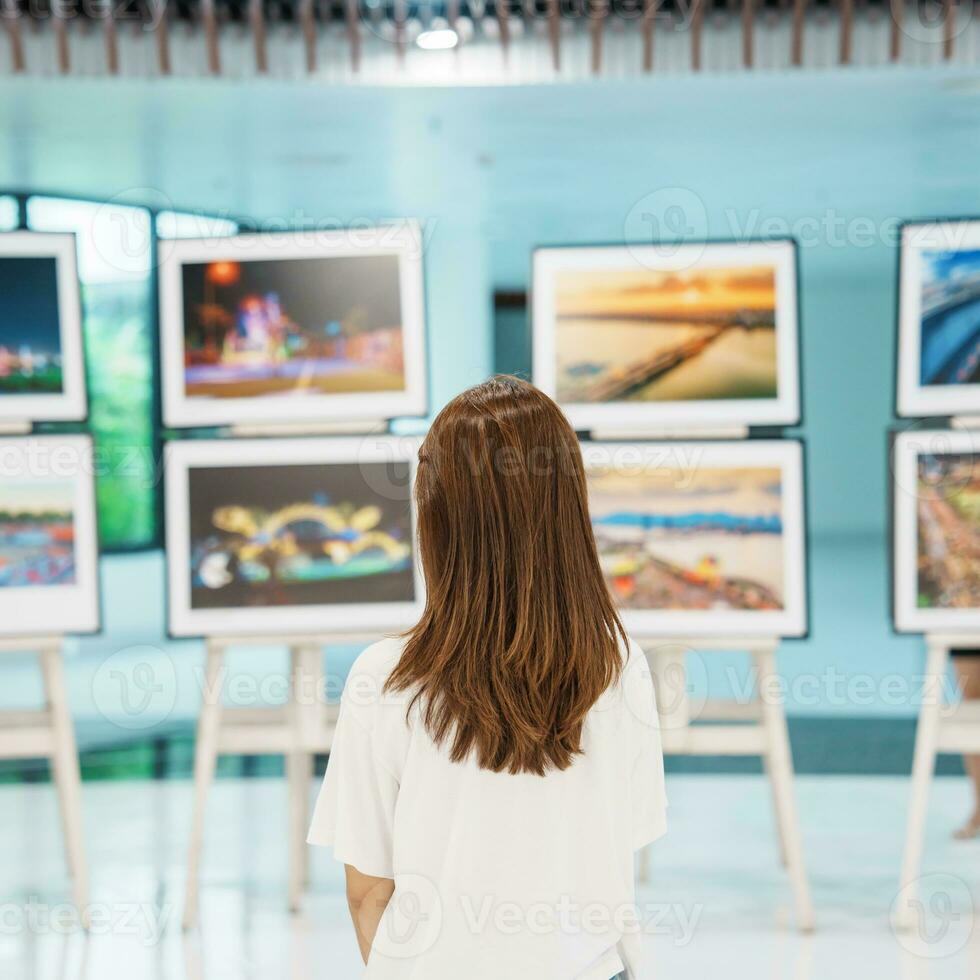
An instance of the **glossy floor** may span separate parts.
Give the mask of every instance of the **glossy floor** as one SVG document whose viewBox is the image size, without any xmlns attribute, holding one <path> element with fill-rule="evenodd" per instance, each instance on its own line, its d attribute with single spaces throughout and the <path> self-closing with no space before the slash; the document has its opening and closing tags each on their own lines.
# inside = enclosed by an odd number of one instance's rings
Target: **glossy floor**
<svg viewBox="0 0 980 980">
<path fill-rule="evenodd" d="M 84 798 L 94 926 L 88 937 L 79 930 L 71 913 L 53 791 L 45 784 L 0 787 L 0 977 L 10 980 L 192 980 L 357 978 L 360 971 L 342 890 L 342 873 L 326 851 L 313 854 L 311 887 L 301 914 L 292 916 L 285 911 L 285 784 L 278 780 L 222 780 L 212 796 L 204 864 L 200 929 L 185 935 L 180 928 L 184 859 L 192 789 L 187 782 L 125 782 L 85 784 Z M 980 909 L 980 841 L 953 843 L 948 832 L 967 809 L 968 791 L 963 780 L 939 779 L 932 799 L 922 887 L 923 919 L 917 932 L 896 935 L 889 925 L 889 911 L 896 894 L 908 791 L 908 780 L 892 778 L 806 777 L 798 780 L 805 846 L 818 920 L 816 934 L 804 938 L 794 930 L 789 888 L 776 859 L 767 789 L 760 777 L 677 776 L 670 780 L 671 831 L 652 851 L 651 883 L 640 888 L 639 899 L 647 918 L 647 976 L 661 978 L 779 978 L 783 980 L 966 980 L 980 976 L 980 927 L 975 927 L 974 906 Z"/>
</svg>

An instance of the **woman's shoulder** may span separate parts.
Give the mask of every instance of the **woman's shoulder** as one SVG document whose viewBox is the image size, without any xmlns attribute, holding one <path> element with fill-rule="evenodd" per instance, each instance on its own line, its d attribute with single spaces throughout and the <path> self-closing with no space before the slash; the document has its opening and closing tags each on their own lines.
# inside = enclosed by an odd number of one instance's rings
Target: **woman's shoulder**
<svg viewBox="0 0 980 980">
<path fill-rule="evenodd" d="M 404 645 L 404 638 L 399 636 L 391 636 L 382 639 L 365 648 L 355 660 L 351 668 L 351 675 L 365 675 L 377 678 L 386 679 L 397 663 L 401 655 Z"/>
<path fill-rule="evenodd" d="M 644 718 L 655 711 L 656 702 L 649 661 L 643 648 L 632 637 L 627 637 L 627 641 L 623 654 L 623 668 L 620 681 L 627 701 L 635 712 Z"/>
<path fill-rule="evenodd" d="M 391 670 L 397 662 L 405 645 L 405 638 L 401 636 L 386 636 L 362 650 L 354 662 L 354 668 L 365 673 L 378 673 Z"/>
<path fill-rule="evenodd" d="M 638 642 L 631 637 L 627 635 L 624 644 L 621 640 L 620 647 L 623 663 L 623 677 L 632 677 L 638 672 L 650 673 L 645 652 Z"/>
<path fill-rule="evenodd" d="M 387 758 L 391 767 L 402 754 L 408 733 L 407 710 L 412 698 L 404 692 L 387 690 L 386 683 L 402 652 L 404 641 L 398 637 L 388 637 L 371 645 L 361 652 L 354 662 L 347 676 L 342 698 L 346 715 L 375 738 L 377 750 Z"/>
<path fill-rule="evenodd" d="M 641 646 L 630 637 L 619 643 L 622 662 L 622 668 L 614 682 L 610 685 L 596 703 L 597 712 L 605 725 L 614 724 L 608 719 L 635 720 L 650 723 L 655 715 L 655 695 L 650 671 L 646 656 Z"/>
</svg>

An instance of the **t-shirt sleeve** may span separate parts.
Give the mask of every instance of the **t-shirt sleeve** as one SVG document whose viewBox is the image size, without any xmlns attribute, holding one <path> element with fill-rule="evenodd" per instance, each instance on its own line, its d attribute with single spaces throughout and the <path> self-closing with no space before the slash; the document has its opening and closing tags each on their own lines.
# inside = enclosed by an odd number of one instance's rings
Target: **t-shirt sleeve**
<svg viewBox="0 0 980 980">
<path fill-rule="evenodd" d="M 395 806 L 398 792 L 398 780 L 380 760 L 374 744 L 370 713 L 364 712 L 345 698 L 342 703 L 323 783 L 317 801 L 307 840 L 312 845 L 332 846 L 335 858 L 366 875 L 394 879 L 392 838 Z"/>
<path fill-rule="evenodd" d="M 633 849 L 638 850 L 665 834 L 667 829 L 666 812 L 667 807 L 662 746 L 655 692 L 648 663 L 644 654 L 634 645 L 628 670 L 631 675 L 626 686 L 633 731 L 633 758 L 631 782 Z"/>
</svg>

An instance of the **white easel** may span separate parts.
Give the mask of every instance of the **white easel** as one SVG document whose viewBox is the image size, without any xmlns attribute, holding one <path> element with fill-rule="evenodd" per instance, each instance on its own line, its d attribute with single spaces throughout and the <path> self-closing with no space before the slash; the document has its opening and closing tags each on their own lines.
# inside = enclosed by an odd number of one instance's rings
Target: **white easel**
<svg viewBox="0 0 980 980">
<path fill-rule="evenodd" d="M 774 637 L 638 638 L 646 654 L 657 691 L 671 690 L 675 695 L 668 704 L 658 693 L 663 750 L 666 755 L 693 755 L 760 756 L 772 788 L 779 855 L 790 876 L 798 927 L 803 933 L 814 930 L 814 914 L 805 867 L 794 786 L 793 763 L 782 697 L 774 697 L 773 682 L 779 682 L 774 656 L 780 640 Z M 693 720 L 687 679 L 686 652 L 743 650 L 752 656 L 755 675 L 754 699 L 747 704 L 734 701 L 706 701 Z M 726 426 L 715 425 L 603 430 L 594 430 L 590 436 L 595 441 L 632 439 L 647 440 L 719 439 L 744 440 L 750 433 L 748 425 L 736 423 Z M 645 849 L 640 858 L 640 880 L 648 880 L 649 854 Z M 693 726 L 694 720 L 713 723 Z"/>
<path fill-rule="evenodd" d="M 775 638 L 712 638 L 698 639 L 649 638 L 639 641 L 647 656 L 658 697 L 664 754 L 691 755 L 760 756 L 772 789 L 779 854 L 790 876 L 798 927 L 806 933 L 814 929 L 814 915 L 804 861 L 795 794 L 793 765 L 783 700 L 775 695 L 779 689 L 775 655 L 779 640 Z M 755 677 L 753 701 L 746 703 L 729 700 L 707 700 L 693 719 L 687 677 L 686 654 L 690 651 L 739 650 L 752 655 Z M 640 879 L 648 880 L 648 850 L 641 855 Z M 707 721 L 713 724 L 695 725 L 692 721 Z M 670 692 L 669 698 L 659 692 Z"/>
<path fill-rule="evenodd" d="M 955 649 L 980 649 L 980 639 L 975 635 L 941 634 L 926 634 L 927 656 L 915 743 L 909 812 L 900 883 L 899 899 L 894 910 L 894 925 L 901 929 L 913 929 L 919 920 L 916 883 L 921 871 L 930 785 L 934 776 L 936 759 L 939 754 L 980 754 L 980 702 L 962 701 L 954 706 L 944 703 L 943 693 L 950 666 L 950 650 Z M 980 416 L 955 416 L 950 419 L 950 428 L 954 430 L 980 430 Z"/>
<path fill-rule="evenodd" d="M 81 921 L 87 928 L 89 913 L 89 884 L 83 832 L 80 767 L 62 663 L 63 641 L 61 635 L 0 639 L 0 653 L 31 652 L 37 654 L 42 674 L 45 704 L 41 709 L 0 711 L 0 759 L 45 758 L 49 760 L 58 797 L 69 873 L 73 880 L 73 898 Z"/>
<path fill-rule="evenodd" d="M 309 785 L 313 775 L 314 754 L 330 751 L 339 707 L 325 702 L 324 693 L 323 649 L 328 645 L 366 644 L 378 636 L 362 634 L 334 634 L 313 636 L 211 638 L 206 641 L 206 661 L 203 679 L 203 701 L 197 729 L 194 770 L 194 803 L 188 856 L 183 925 L 186 930 L 197 922 L 199 903 L 199 875 L 205 825 L 207 798 L 214 779 L 218 754 L 284 755 L 285 759 L 289 804 L 289 910 L 297 912 L 308 876 L 308 849 L 305 844 L 309 815 Z M 284 705 L 269 707 L 225 707 L 222 702 L 228 650 L 245 646 L 287 646 L 290 654 L 289 698 Z"/>
<path fill-rule="evenodd" d="M 950 650 L 955 649 L 980 649 L 980 638 L 975 635 L 926 635 L 927 657 L 915 745 L 909 813 L 900 886 L 900 899 L 895 910 L 895 925 L 906 930 L 915 927 L 920 918 L 915 885 L 921 871 L 929 793 L 935 770 L 936 759 L 939 754 L 980 754 L 980 701 L 962 701 L 957 704 L 947 704 L 943 697 L 950 664 Z"/>
</svg>

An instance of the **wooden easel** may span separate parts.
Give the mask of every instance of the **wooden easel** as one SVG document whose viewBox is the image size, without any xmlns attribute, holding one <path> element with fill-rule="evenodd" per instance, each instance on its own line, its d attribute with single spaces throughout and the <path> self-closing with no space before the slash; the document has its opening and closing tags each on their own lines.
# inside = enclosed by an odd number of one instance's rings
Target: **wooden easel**
<svg viewBox="0 0 980 980">
<path fill-rule="evenodd" d="M 0 759 L 45 758 L 49 760 L 58 797 L 69 873 L 73 880 L 73 898 L 82 924 L 87 928 L 89 919 L 89 880 L 84 845 L 80 767 L 63 668 L 63 638 L 59 636 L 0 638 L 0 652 L 34 652 L 39 659 L 46 703 L 42 709 L 0 711 Z"/>
<path fill-rule="evenodd" d="M 895 925 L 902 929 L 913 929 L 919 921 L 916 884 L 921 872 L 930 786 L 935 772 L 936 757 L 940 754 L 980 754 L 980 701 L 963 701 L 952 705 L 945 701 L 944 692 L 949 670 L 951 649 L 980 649 L 980 641 L 976 635 L 926 635 L 927 657 L 915 744 L 909 812 L 898 902 L 895 908 Z"/>
<path fill-rule="evenodd" d="M 203 679 L 203 701 L 197 729 L 194 771 L 194 803 L 188 856 L 183 925 L 188 930 L 197 922 L 199 905 L 199 875 L 208 795 L 214 779 L 218 754 L 284 755 L 285 759 L 289 802 L 289 910 L 299 910 L 303 889 L 308 879 L 308 849 L 305 843 L 309 817 L 309 786 L 313 773 L 314 754 L 329 752 L 340 706 L 327 704 L 324 695 L 323 648 L 329 644 L 367 644 L 378 636 L 361 634 L 333 634 L 326 636 L 211 638 L 206 641 L 206 661 Z M 285 705 L 261 708 L 225 707 L 222 703 L 227 651 L 240 646 L 288 646 L 290 657 L 289 699 Z"/>
<path fill-rule="evenodd" d="M 658 697 L 664 755 L 691 755 L 760 756 L 772 788 L 779 855 L 790 876 L 798 928 L 807 933 L 815 929 L 814 914 L 805 867 L 795 794 L 793 765 L 784 705 L 776 694 L 778 679 L 775 658 L 778 638 L 712 638 L 698 639 L 649 638 L 640 642 L 648 659 Z M 753 699 L 747 703 L 730 700 L 707 700 L 693 718 L 687 678 L 686 653 L 716 650 L 744 650 L 752 656 L 755 676 Z M 640 879 L 648 879 L 648 853 L 645 849 L 640 858 Z M 709 721 L 714 723 L 700 726 L 692 722 Z"/>
</svg>

